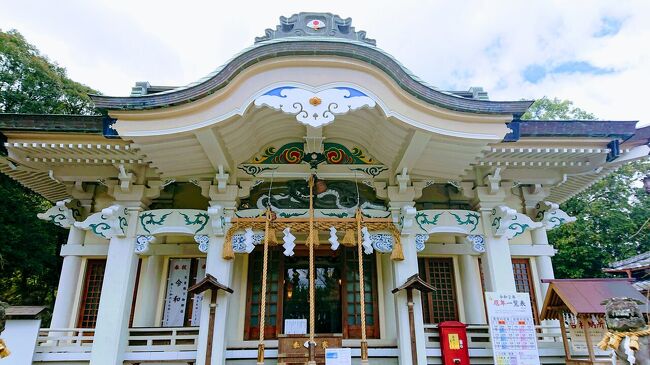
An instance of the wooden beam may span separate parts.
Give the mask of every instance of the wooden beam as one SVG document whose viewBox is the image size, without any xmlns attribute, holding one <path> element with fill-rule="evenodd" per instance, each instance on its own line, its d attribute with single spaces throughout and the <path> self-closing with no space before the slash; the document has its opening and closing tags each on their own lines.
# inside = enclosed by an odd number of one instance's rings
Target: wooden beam
<svg viewBox="0 0 650 365">
<path fill-rule="evenodd" d="M 409 170 L 415 166 L 423 152 L 425 151 L 431 138 L 431 134 L 420 130 L 415 130 L 410 138 L 406 140 L 406 146 L 401 158 L 395 167 L 393 171 L 400 172 L 405 168 Z"/>
<path fill-rule="evenodd" d="M 218 171 L 220 165 L 224 167 L 224 172 L 231 173 L 233 172 L 233 164 L 227 156 L 222 143 L 213 128 L 206 128 L 195 132 L 196 137 L 203 150 L 210 161 L 215 170 Z"/>
</svg>

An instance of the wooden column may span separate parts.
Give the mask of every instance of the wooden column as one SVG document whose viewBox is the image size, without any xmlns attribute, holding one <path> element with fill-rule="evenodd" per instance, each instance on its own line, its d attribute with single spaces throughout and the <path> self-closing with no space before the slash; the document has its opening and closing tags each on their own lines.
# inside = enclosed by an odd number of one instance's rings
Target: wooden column
<svg viewBox="0 0 650 365">
<path fill-rule="evenodd" d="M 188 289 L 188 295 L 194 295 L 199 294 L 207 290 L 210 290 L 210 306 L 209 317 L 208 334 L 205 358 L 205 365 L 210 365 L 212 356 L 212 348 L 214 332 L 217 294 L 220 289 L 228 293 L 233 293 L 232 289 L 219 283 L 215 277 L 206 273 L 206 277 Z"/>
<path fill-rule="evenodd" d="M 407 279 L 405 283 L 392 290 L 393 295 L 402 290 L 406 290 L 410 336 L 410 341 L 412 364 L 417 365 L 418 364 L 417 357 L 417 347 L 415 329 L 413 290 L 418 290 L 423 293 L 427 293 L 435 290 L 436 289 L 420 278 L 418 274 L 415 274 Z"/>
</svg>

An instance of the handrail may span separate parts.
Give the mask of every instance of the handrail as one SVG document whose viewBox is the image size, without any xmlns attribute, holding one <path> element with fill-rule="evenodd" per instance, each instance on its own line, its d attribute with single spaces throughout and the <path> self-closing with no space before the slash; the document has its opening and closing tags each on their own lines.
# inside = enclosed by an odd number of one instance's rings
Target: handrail
<svg viewBox="0 0 650 365">
<path fill-rule="evenodd" d="M 194 351 L 197 349 L 198 337 L 198 327 L 179 327 L 177 328 L 131 328 L 129 334 L 127 351 L 132 352 L 149 352 L 172 351 Z"/>
<path fill-rule="evenodd" d="M 559 327 L 551 325 L 536 325 L 536 330 L 539 348 L 549 347 L 554 348 L 563 348 L 562 335 Z M 488 325 L 467 325 L 468 348 L 473 349 L 492 349 Z M 440 348 L 440 342 L 438 330 L 438 326 L 434 324 L 424 324 L 426 343 L 427 348 Z"/>
<path fill-rule="evenodd" d="M 162 328 L 129 328 L 127 352 L 148 352 L 171 351 L 193 351 L 197 350 L 198 334 L 198 327 L 186 327 Z M 38 333 L 36 351 L 38 353 L 87 353 L 91 351 L 94 338 L 94 329 L 90 328 L 41 328 Z"/>
<path fill-rule="evenodd" d="M 94 337 L 94 329 L 88 328 L 47 328 L 40 329 L 37 338 L 36 353 L 54 352 L 90 352 Z"/>
<path fill-rule="evenodd" d="M 540 352 L 540 356 L 545 356 L 559 361 L 558 355 L 564 357 L 564 346 L 561 331 L 559 325 L 535 325 L 538 348 Z M 488 325 L 467 325 L 467 332 L 468 350 L 477 350 L 483 355 L 471 355 L 480 357 L 490 356 L 492 348 L 490 338 Z M 427 349 L 440 349 L 440 339 L 437 325 L 433 324 L 425 324 L 424 327 Z M 574 358 L 585 357 L 586 353 L 575 352 L 572 348 L 571 353 Z M 606 357 L 604 355 L 596 355 L 600 360 Z M 567 333 L 568 340 L 571 341 L 570 333 Z M 608 354 L 606 358 L 609 358 Z"/>
</svg>

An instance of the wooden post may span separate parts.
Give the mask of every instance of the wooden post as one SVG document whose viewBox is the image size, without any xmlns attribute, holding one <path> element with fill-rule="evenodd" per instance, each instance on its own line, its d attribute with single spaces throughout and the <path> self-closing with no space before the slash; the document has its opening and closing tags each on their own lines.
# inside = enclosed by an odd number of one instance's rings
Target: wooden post
<svg viewBox="0 0 650 365">
<path fill-rule="evenodd" d="M 587 321 L 586 321 L 584 316 L 580 316 L 580 323 L 582 324 L 585 336 L 588 352 L 590 361 L 594 362 L 595 361 L 595 357 L 592 340 L 591 339 Z"/>
<path fill-rule="evenodd" d="M 232 289 L 218 282 L 216 278 L 210 274 L 206 274 L 206 277 L 188 289 L 188 294 L 193 295 L 202 293 L 209 289 L 211 294 L 209 317 L 208 334 L 206 348 L 205 365 L 210 365 L 211 363 L 214 327 L 216 311 L 216 305 L 218 290 L 223 290 L 229 293 L 233 293 Z"/>
<path fill-rule="evenodd" d="M 565 353 L 565 359 L 569 361 L 572 360 L 571 356 L 570 347 L 569 349 L 568 339 L 566 331 L 565 324 L 562 314 L 558 311 L 558 319 L 560 323 L 560 327 Z"/>
<path fill-rule="evenodd" d="M 410 333 L 411 353 L 412 361 L 413 365 L 418 365 L 417 360 L 417 349 L 415 331 L 414 308 L 413 293 L 413 289 L 419 290 L 420 292 L 425 293 L 431 292 L 435 290 L 435 288 L 420 278 L 418 274 L 414 274 L 406 280 L 406 282 L 400 286 L 392 290 L 392 294 L 396 294 L 399 290 L 406 290 Z"/>
<path fill-rule="evenodd" d="M 412 290 L 414 288 L 410 287 L 406 289 L 407 297 L 407 301 L 409 321 L 410 333 L 410 337 L 411 351 L 412 361 L 413 365 L 417 365 L 417 353 L 415 332 L 414 309 L 413 295 Z"/>
<path fill-rule="evenodd" d="M 205 363 L 205 365 L 210 365 L 211 361 L 213 341 L 213 337 L 216 309 L 216 303 L 217 291 L 213 290 L 210 294 L 211 298 L 209 316 L 208 336 L 207 341 Z"/>
</svg>

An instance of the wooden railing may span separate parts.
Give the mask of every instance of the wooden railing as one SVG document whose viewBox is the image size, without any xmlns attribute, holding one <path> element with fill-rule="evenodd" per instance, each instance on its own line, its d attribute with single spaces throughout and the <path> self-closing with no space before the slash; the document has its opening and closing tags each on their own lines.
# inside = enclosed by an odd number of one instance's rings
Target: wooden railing
<svg viewBox="0 0 650 365">
<path fill-rule="evenodd" d="M 148 352 L 171 351 L 194 351 L 197 349 L 198 335 L 198 327 L 186 327 L 182 328 L 130 328 L 127 351 L 130 352 Z"/>
<path fill-rule="evenodd" d="M 198 327 L 183 327 L 181 328 L 130 328 L 127 348 L 127 352 L 166 352 L 195 351 L 197 348 L 198 334 Z M 82 329 L 78 328 L 58 329 L 53 329 L 41 329 L 37 340 L 36 353 L 87 353 L 91 352 L 94 336 L 94 329 Z"/>
<path fill-rule="evenodd" d="M 77 328 L 55 329 L 40 329 L 37 339 L 36 353 L 90 353 L 93 341 L 94 329 L 81 329 Z"/>
<path fill-rule="evenodd" d="M 561 331 L 558 325 L 542 325 L 536 327 L 536 332 L 540 361 L 542 365 L 566 364 Z M 467 327 L 468 347 L 472 364 L 492 364 L 492 348 L 489 333 L 488 325 L 470 325 Z M 440 339 L 438 329 L 436 325 L 424 325 L 425 331 L 428 365 L 435 365 L 441 364 L 440 351 Z M 586 358 L 586 351 L 583 353 L 571 351 L 574 358 Z M 601 354 L 596 358 L 601 360 L 610 358 L 610 355 Z M 569 335 L 568 340 L 572 340 Z"/>
<path fill-rule="evenodd" d="M 468 345 L 468 349 L 492 349 L 489 333 L 489 327 L 486 325 L 468 325 L 467 329 Z M 561 333 L 560 328 L 556 326 L 550 326 L 542 325 L 536 327 L 539 348 L 549 347 L 554 348 L 563 348 Z M 440 340 L 437 325 L 425 325 L 426 348 L 440 348 Z"/>
</svg>

